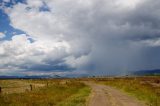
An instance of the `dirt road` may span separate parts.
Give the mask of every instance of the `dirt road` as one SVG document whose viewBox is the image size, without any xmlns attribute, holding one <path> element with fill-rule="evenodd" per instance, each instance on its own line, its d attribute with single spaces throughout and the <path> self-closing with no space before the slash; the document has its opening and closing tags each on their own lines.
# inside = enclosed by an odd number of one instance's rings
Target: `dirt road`
<svg viewBox="0 0 160 106">
<path fill-rule="evenodd" d="M 91 106 L 145 106 L 145 105 L 141 103 L 137 100 L 135 98 L 131 97 L 124 93 L 114 88 L 108 86 L 96 84 L 91 82 L 87 82 L 86 84 L 88 85 L 92 88 L 92 92 L 88 105 Z"/>
</svg>

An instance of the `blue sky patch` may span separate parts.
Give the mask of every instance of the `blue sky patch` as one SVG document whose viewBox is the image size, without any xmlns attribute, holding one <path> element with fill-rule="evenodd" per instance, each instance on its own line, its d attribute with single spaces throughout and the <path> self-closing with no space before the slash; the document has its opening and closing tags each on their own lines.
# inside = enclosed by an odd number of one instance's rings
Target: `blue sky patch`
<svg viewBox="0 0 160 106">
<path fill-rule="evenodd" d="M 10 24 L 10 21 L 8 16 L 4 11 L 3 9 L 0 9 L 0 32 L 4 33 L 6 36 L 4 39 L 6 40 L 10 40 L 12 37 L 12 36 L 20 34 L 23 34 L 26 33 L 18 29 L 13 28 Z M 8 3 L 4 2 L 1 0 L 0 1 L 0 6 L 2 6 L 3 2 L 6 7 L 12 7 L 15 3 L 22 2 L 20 3 L 25 3 L 24 0 L 17 0 L 13 1 L 13 0 L 12 1 Z"/>
</svg>

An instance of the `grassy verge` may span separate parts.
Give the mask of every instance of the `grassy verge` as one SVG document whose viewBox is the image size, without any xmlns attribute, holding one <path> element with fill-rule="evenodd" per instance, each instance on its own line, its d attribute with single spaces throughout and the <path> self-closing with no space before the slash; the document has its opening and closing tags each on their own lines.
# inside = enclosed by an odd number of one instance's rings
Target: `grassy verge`
<svg viewBox="0 0 160 106">
<path fill-rule="evenodd" d="M 89 87 L 85 87 L 81 89 L 77 92 L 77 93 L 64 101 L 59 104 L 59 106 L 85 106 L 87 101 L 86 102 L 88 95 L 89 97 L 90 92 L 90 88 Z"/>
<path fill-rule="evenodd" d="M 116 88 L 121 89 L 121 90 L 126 92 L 130 95 L 134 96 L 140 100 L 145 102 L 147 105 L 152 106 L 160 106 L 160 97 L 158 93 L 160 89 L 158 88 L 154 88 L 151 86 L 147 84 L 141 84 L 139 80 L 132 80 L 120 79 L 116 79 L 118 80 L 113 80 L 101 81 L 101 83 L 112 86 Z"/>
<path fill-rule="evenodd" d="M 0 96 L 0 106 L 79 106 L 84 105 L 86 101 L 86 97 L 89 95 L 90 89 L 85 85 L 84 84 L 77 81 L 69 81 L 66 83 L 61 84 L 59 83 L 52 83 L 51 81 L 48 87 L 47 86 L 37 89 L 32 90 L 34 91 L 27 91 L 23 93 L 2 94 Z"/>
</svg>

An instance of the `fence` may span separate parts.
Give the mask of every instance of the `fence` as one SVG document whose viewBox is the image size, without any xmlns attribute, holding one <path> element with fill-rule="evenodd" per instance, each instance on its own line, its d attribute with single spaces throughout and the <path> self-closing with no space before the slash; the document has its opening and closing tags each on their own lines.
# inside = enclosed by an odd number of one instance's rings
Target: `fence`
<svg viewBox="0 0 160 106">
<path fill-rule="evenodd" d="M 14 91 L 14 90 L 18 92 L 20 92 L 20 91 L 17 90 L 20 90 L 20 88 L 22 93 L 23 92 L 27 90 L 32 91 L 34 87 L 32 86 L 35 86 L 31 84 L 29 85 L 22 86 L 18 86 L 10 87 L 0 86 L 0 94 L 5 93 L 7 93 L 7 89 L 9 89 L 10 92 Z"/>
</svg>

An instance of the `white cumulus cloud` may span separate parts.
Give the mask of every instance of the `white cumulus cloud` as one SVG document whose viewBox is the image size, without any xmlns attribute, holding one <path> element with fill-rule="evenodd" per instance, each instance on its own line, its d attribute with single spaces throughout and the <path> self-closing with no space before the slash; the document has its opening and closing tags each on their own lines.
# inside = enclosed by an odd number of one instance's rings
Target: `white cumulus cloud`
<svg viewBox="0 0 160 106">
<path fill-rule="evenodd" d="M 92 74 L 107 74 L 124 73 L 131 70 L 135 70 L 159 68 L 160 59 L 155 59 L 154 55 L 156 50 L 156 52 L 160 53 L 159 44 L 160 32 L 159 27 L 160 29 L 159 1 L 145 0 L 140 1 L 138 0 L 90 0 L 85 1 L 79 0 L 31 0 L 27 0 L 26 3 L 20 3 L 16 4 L 12 7 L 6 7 L 5 12 L 9 17 L 12 27 L 23 31 L 35 41 L 32 43 L 26 35 L 14 35 L 11 41 L 2 41 L 0 47 L 1 63 L 1 67 L 11 66 L 19 69 L 28 70 L 38 70 L 48 71 L 61 70 L 66 71 L 75 70 L 79 72 L 83 70 L 88 72 L 92 71 Z M 145 45 L 141 42 L 147 42 L 148 45 Z"/>
</svg>

